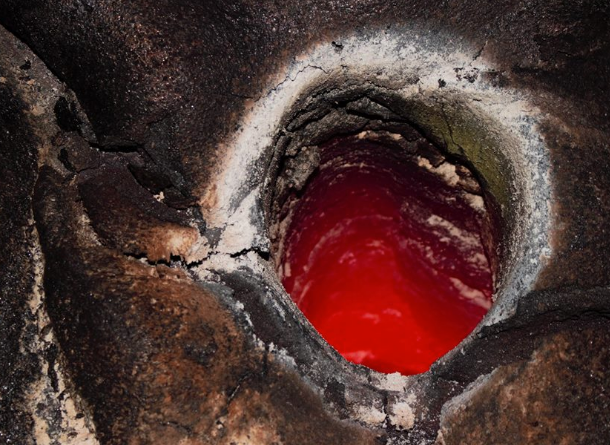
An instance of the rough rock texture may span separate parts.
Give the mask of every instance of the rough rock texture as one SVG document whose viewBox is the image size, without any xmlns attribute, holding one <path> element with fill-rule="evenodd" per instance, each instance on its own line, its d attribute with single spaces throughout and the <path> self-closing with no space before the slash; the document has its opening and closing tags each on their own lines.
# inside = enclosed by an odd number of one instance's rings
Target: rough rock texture
<svg viewBox="0 0 610 445">
<path fill-rule="evenodd" d="M 608 347 L 608 325 L 604 324 L 547 337 L 528 359 L 499 367 L 489 375 L 483 376 L 472 388 L 448 403 L 443 410 L 441 421 L 441 431 L 437 444 L 479 444 L 483 443 L 504 444 L 526 443 L 547 444 L 571 444 L 575 443 L 604 444 L 610 436 L 610 424 L 607 414 L 610 404 L 610 395 L 607 390 L 609 383 L 610 351 Z M 574 410 L 584 406 L 588 407 L 586 411 L 575 414 Z"/>
<path fill-rule="evenodd" d="M 548 443 L 607 443 L 610 438 L 607 416 L 609 291 L 610 157 L 610 7 L 605 1 L 494 1 L 356 0 L 287 2 L 229 1 L 1 0 L 0 7 L 0 241 L 0 352 L 4 360 L 0 372 L 0 442 L 5 443 L 199 444 Z M 340 53 L 344 37 L 363 30 L 400 33 L 402 26 L 464 46 L 496 68 L 484 73 L 457 67 L 453 75 L 470 84 L 482 78 L 494 88 L 515 90 L 548 118 L 539 129 L 550 159 L 551 257 L 538 259 L 544 268 L 531 289 L 524 289 L 513 316 L 485 327 L 419 377 L 385 376 L 345 363 L 283 298 L 263 242 L 242 251 L 220 250 L 217 240 L 250 236 L 239 224 L 210 228 L 204 217 L 215 201 L 203 193 L 221 170 L 231 136 L 242 129 L 244 110 L 284 83 L 296 80 L 282 77 L 293 58 L 320 42 L 331 42 Z M 257 203 L 260 214 L 243 216 L 264 224 L 264 203 Z M 325 115 L 302 115 L 304 120 L 323 121 Z M 357 107 L 375 113 L 374 105 L 363 103 Z M 363 118 L 351 115 L 350 129 Z M 439 93 L 449 79 L 438 78 Z M 395 119 L 389 108 L 380 118 Z M 417 89 L 417 78 L 404 83 Z"/>
<path fill-rule="evenodd" d="M 27 413 L 21 411 L 19 405 L 23 400 L 23 392 L 32 375 L 36 370 L 36 361 L 19 351 L 20 341 L 25 329 L 26 321 L 31 316 L 27 304 L 27 297 L 32 291 L 34 280 L 33 263 L 29 253 L 29 248 L 32 241 L 31 196 L 37 173 L 37 162 L 36 138 L 32 130 L 24 121 L 29 109 L 16 92 L 9 87 L 7 77 L 5 73 L 0 81 L 0 175 L 2 182 L 0 189 L 0 241 L 3 251 L 0 263 L 0 354 L 3 358 L 4 368 L 0 375 L 0 440 L 6 441 L 25 442 L 32 425 Z M 5 65 L 7 54 L 3 49 L 0 64 Z"/>
<path fill-rule="evenodd" d="M 216 443 L 374 443 L 372 434 L 355 426 L 344 425 L 323 412 L 319 398 L 291 372 L 278 367 L 263 348 L 254 347 L 238 326 L 234 317 L 219 300 L 218 292 L 195 283 L 180 269 L 143 263 L 100 246 L 92 232 L 80 220 L 75 186 L 66 186 L 58 174 L 47 168 L 42 168 L 37 186 L 35 212 L 40 224 L 42 247 L 48 258 L 45 274 L 45 286 L 50 317 L 55 323 L 60 344 L 67 345 L 64 350 L 76 387 L 92 407 L 99 442 L 116 444 L 173 443 L 205 443 L 210 440 Z"/>
</svg>

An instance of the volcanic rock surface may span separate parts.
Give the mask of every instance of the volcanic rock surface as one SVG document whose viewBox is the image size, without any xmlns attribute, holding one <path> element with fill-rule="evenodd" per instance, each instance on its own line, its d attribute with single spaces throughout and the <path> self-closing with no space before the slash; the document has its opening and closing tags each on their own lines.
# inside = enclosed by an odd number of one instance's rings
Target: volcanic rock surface
<svg viewBox="0 0 610 445">
<path fill-rule="evenodd" d="M 610 274 L 610 118 L 610 5 L 600 0 L 469 1 L 380 0 L 230 1 L 1 0 L 0 5 L 0 241 L 3 250 L 0 271 L 0 442 L 10 444 L 326 444 L 608 443 Z M 382 374 L 347 362 L 320 337 L 285 293 L 275 272 L 271 196 L 282 156 L 356 130 L 396 131 L 407 114 L 438 149 L 466 158 L 481 176 L 483 187 L 497 199 L 504 225 L 500 245 L 496 299 L 489 316 L 456 348 L 419 375 Z M 341 119 L 329 112 L 340 101 L 357 103 L 356 111 Z M 280 123 L 261 139 L 247 139 L 261 124 L 277 118 Z M 357 68 L 376 58 L 396 61 L 367 71 Z M 421 71 L 398 73 L 392 67 L 415 66 Z M 281 101 L 292 87 L 305 95 Z M 259 143 L 264 149 L 253 162 L 246 162 Z M 530 145 L 510 145 L 526 133 Z M 497 116 L 480 116 L 471 110 L 493 110 Z M 534 203 L 529 192 L 548 197 Z M 309 63 L 311 53 L 323 64 Z"/>
</svg>

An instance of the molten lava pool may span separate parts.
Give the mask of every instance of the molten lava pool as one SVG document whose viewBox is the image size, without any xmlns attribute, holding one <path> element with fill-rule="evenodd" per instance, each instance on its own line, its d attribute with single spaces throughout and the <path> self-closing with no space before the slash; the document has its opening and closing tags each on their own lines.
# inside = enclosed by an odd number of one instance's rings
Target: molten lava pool
<svg viewBox="0 0 610 445">
<path fill-rule="evenodd" d="M 492 272 L 486 250 L 485 233 L 489 233 L 489 218 L 476 181 L 466 168 L 441 160 L 428 158 L 383 144 L 353 137 L 331 141 L 320 148 L 321 163 L 293 208 L 285 233 L 279 269 L 285 288 L 311 323 L 326 340 L 349 361 L 383 372 L 399 372 L 406 375 L 425 372 L 433 362 L 453 348 L 473 330 L 491 306 Z"/>
</svg>

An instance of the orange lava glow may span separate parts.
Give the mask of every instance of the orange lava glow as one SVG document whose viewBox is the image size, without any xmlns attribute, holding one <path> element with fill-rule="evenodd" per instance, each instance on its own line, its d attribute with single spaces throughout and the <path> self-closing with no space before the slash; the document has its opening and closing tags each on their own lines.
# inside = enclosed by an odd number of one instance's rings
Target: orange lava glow
<svg viewBox="0 0 610 445">
<path fill-rule="evenodd" d="M 408 375 L 427 371 L 433 362 L 453 348 L 473 330 L 491 306 L 492 273 L 482 241 L 481 228 L 486 216 L 484 207 L 472 206 L 473 196 L 432 169 L 422 167 L 420 158 L 380 144 L 352 139 L 338 139 L 321 147 L 321 168 L 311 179 L 302 198 L 297 203 L 284 239 L 281 273 L 285 288 L 308 319 L 324 338 L 348 360 L 386 373 L 397 372 Z"/>
</svg>

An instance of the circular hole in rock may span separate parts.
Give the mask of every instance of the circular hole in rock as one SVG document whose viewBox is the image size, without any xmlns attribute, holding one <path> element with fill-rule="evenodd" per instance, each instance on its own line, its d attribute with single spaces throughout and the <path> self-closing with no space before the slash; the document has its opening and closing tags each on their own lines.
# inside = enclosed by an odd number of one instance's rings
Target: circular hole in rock
<svg viewBox="0 0 610 445">
<path fill-rule="evenodd" d="M 399 135 L 364 132 L 354 136 L 335 138 L 319 146 L 303 148 L 293 164 L 314 159 L 317 167 L 283 204 L 280 214 L 278 253 L 275 258 L 278 271 L 286 290 L 318 332 L 347 360 L 385 373 L 396 372 L 408 375 L 427 371 L 432 363 L 452 349 L 472 331 L 491 306 L 495 260 L 493 256 L 495 221 L 487 208 L 481 187 L 472 171 L 464 165 L 448 159 L 424 138 L 398 143 Z M 287 160 L 285 169 L 294 177 L 300 174 Z"/>
</svg>

